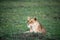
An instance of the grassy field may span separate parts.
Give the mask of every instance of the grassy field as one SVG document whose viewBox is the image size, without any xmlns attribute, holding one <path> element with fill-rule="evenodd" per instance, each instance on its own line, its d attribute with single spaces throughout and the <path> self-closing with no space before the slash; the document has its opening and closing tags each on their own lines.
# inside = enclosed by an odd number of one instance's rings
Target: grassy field
<svg viewBox="0 0 60 40">
<path fill-rule="evenodd" d="M 47 33 L 48 36 L 46 37 L 51 38 L 52 38 L 56 40 L 59 40 L 60 38 L 60 30 L 59 32 L 60 28 L 60 1 L 58 0 L 29 0 L 31 1 L 27 0 L 26 1 L 24 0 L 16 0 L 18 1 L 14 0 L 16 1 L 12 0 L 14 1 L 10 0 L 1 0 L 0 3 L 0 39 L 3 40 L 20 40 L 19 35 L 15 38 L 10 38 L 14 35 L 11 34 L 19 34 L 24 32 L 30 29 L 27 28 L 27 18 L 28 16 L 35 17 L 37 18 L 40 23 L 44 26 L 45 29 L 46 27 Z M 51 39 L 46 39 L 47 40 L 53 40 Z M 38 40 L 36 37 L 35 40 Z M 44 39 L 44 40 L 45 40 L 45 39 Z"/>
</svg>

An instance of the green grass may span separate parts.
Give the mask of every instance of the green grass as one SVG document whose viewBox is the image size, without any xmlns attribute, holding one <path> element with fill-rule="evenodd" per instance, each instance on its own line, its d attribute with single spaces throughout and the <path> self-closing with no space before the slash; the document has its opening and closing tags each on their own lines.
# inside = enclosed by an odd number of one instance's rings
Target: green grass
<svg viewBox="0 0 60 40">
<path fill-rule="evenodd" d="M 35 0 L 31 1 L 33 0 L 29 1 L 26 0 L 25 2 L 24 0 L 22 1 L 18 1 L 20 0 L 16 1 L 1 1 L 0 4 L 0 37 L 6 37 L 6 34 L 10 40 L 11 38 L 10 39 L 11 34 L 19 34 L 28 30 L 27 25 L 27 21 L 26 23 L 27 19 L 28 16 L 34 17 L 35 16 L 42 25 L 46 28 L 48 37 L 52 37 L 50 38 L 54 37 L 58 38 L 56 39 L 58 40 L 60 36 L 60 30 L 59 32 L 60 28 L 60 21 L 59 23 L 60 19 L 60 1 L 56 0 L 58 1 L 55 0 L 55 1 L 50 0 L 52 1 L 46 0 L 39 0 L 41 1 L 37 0 L 33 1 Z M 15 40 L 20 40 L 18 38 Z"/>
</svg>

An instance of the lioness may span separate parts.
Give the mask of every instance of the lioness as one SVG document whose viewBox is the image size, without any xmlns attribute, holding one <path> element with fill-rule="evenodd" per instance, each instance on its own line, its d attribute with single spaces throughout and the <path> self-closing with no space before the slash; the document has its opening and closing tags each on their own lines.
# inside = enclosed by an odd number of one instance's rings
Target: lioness
<svg viewBox="0 0 60 40">
<path fill-rule="evenodd" d="M 30 30 L 28 31 L 30 32 L 41 33 L 45 34 L 46 32 L 45 28 L 40 24 L 36 18 L 34 18 L 28 17 L 27 20 L 28 21 L 27 25 Z"/>
</svg>

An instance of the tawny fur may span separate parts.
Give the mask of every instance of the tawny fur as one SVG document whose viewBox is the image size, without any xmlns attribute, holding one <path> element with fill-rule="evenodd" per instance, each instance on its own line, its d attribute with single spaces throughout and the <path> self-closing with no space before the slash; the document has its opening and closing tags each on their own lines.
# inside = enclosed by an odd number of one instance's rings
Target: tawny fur
<svg viewBox="0 0 60 40">
<path fill-rule="evenodd" d="M 29 32 L 41 33 L 45 34 L 46 32 L 45 28 L 38 22 L 36 18 L 32 18 L 28 17 L 28 24 L 27 24 L 29 29 L 31 30 Z"/>
</svg>

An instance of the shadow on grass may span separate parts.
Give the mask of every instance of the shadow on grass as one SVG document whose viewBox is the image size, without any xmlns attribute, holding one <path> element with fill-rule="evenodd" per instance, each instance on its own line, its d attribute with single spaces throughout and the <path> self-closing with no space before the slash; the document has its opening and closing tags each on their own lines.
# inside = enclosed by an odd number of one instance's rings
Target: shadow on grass
<svg viewBox="0 0 60 40">
<path fill-rule="evenodd" d="M 21 34 L 17 34 L 5 35 L 1 37 L 0 36 L 0 40 L 57 40 L 54 38 L 50 38 L 46 35 L 43 35 L 39 33 L 19 33 Z"/>
</svg>

